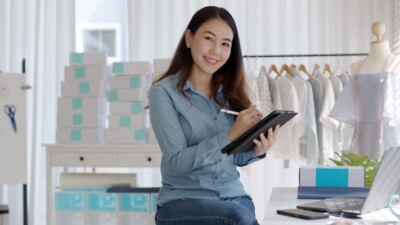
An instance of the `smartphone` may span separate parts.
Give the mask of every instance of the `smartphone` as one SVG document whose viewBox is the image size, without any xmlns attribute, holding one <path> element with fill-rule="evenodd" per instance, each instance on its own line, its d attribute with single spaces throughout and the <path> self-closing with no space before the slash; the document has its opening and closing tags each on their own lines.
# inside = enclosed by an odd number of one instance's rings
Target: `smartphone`
<svg viewBox="0 0 400 225">
<path fill-rule="evenodd" d="M 325 213 L 306 210 L 296 208 L 294 209 L 283 209 L 277 210 L 277 214 L 289 216 L 298 218 L 311 220 L 316 219 L 320 219 L 329 218 L 329 214 Z"/>
</svg>

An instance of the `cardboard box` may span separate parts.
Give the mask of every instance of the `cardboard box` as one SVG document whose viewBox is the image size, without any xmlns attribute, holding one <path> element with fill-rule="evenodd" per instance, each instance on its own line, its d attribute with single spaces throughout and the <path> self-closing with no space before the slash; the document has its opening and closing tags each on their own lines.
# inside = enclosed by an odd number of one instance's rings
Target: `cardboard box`
<svg viewBox="0 0 400 225">
<path fill-rule="evenodd" d="M 114 62 L 112 65 L 112 73 L 115 74 L 138 75 L 143 74 L 150 74 L 151 72 L 151 65 L 149 62 L 145 61 L 132 61 L 130 62 Z"/>
<path fill-rule="evenodd" d="M 144 103 L 141 101 L 123 102 L 113 101 L 115 102 L 110 102 L 110 114 L 115 115 L 138 114 L 141 115 L 144 113 Z"/>
<path fill-rule="evenodd" d="M 108 118 L 108 128 L 134 128 L 136 129 L 143 128 L 145 127 L 144 114 L 137 114 L 135 115 L 109 115 Z"/>
<path fill-rule="evenodd" d="M 57 144 L 103 144 L 104 142 L 104 129 L 98 128 L 100 129 L 90 128 L 57 128 L 56 133 L 56 140 Z"/>
<path fill-rule="evenodd" d="M 147 143 L 150 144 L 158 144 L 158 142 L 154 133 L 154 130 L 152 128 L 148 128 L 148 133 L 147 131 L 148 136 L 148 140 Z"/>
<path fill-rule="evenodd" d="M 92 65 L 75 65 L 65 66 L 64 71 L 64 75 L 65 81 L 79 81 L 98 80 L 106 80 L 108 76 L 106 70 L 107 72 L 105 65 L 103 65 L 99 64 L 99 65 L 94 64 Z"/>
<path fill-rule="evenodd" d="M 67 115 L 70 115 L 74 113 L 78 113 L 87 112 L 91 114 L 102 113 L 107 113 L 109 109 L 108 103 L 105 97 L 59 97 L 58 100 L 58 112 L 63 112 Z"/>
<path fill-rule="evenodd" d="M 168 69 L 171 63 L 171 59 L 170 58 L 166 58 L 162 59 L 163 58 L 157 58 L 159 59 L 154 59 L 153 62 L 153 71 L 164 72 Z"/>
<path fill-rule="evenodd" d="M 104 96 L 105 92 L 105 86 L 104 81 L 100 80 L 95 80 L 97 81 L 63 81 L 61 84 L 61 95 L 65 97 L 83 97 L 88 96 L 97 97 Z"/>
<path fill-rule="evenodd" d="M 145 92 L 142 88 L 139 88 L 135 89 L 112 89 L 108 91 L 107 97 L 108 101 L 112 102 L 116 101 L 120 101 L 124 102 L 129 101 L 129 102 L 136 101 L 143 101 L 143 100 L 146 96 L 145 97 Z"/>
<path fill-rule="evenodd" d="M 145 88 L 147 87 L 147 83 L 146 76 L 144 75 L 121 75 L 119 76 L 114 76 L 110 77 L 110 89 L 125 89 L 129 88 L 130 89 L 141 88 Z"/>
<path fill-rule="evenodd" d="M 106 126 L 106 114 L 104 113 L 96 113 L 94 114 L 89 111 L 78 112 L 70 114 L 64 111 L 61 111 L 57 112 L 57 127 L 60 128 L 105 128 Z"/>
<path fill-rule="evenodd" d="M 146 130 L 147 129 L 141 128 L 137 129 L 131 128 L 108 128 L 106 129 L 105 130 L 105 136 L 104 136 L 106 145 L 107 144 L 146 144 L 147 135 Z"/>
<path fill-rule="evenodd" d="M 320 187 L 364 187 L 365 181 L 364 171 L 362 167 L 350 167 L 328 166 L 302 166 L 299 170 L 299 186 Z"/>
<path fill-rule="evenodd" d="M 103 65 L 107 64 L 107 61 L 106 54 L 101 52 L 84 52 L 80 53 L 76 52 L 71 52 L 69 56 L 71 66 L 72 65 L 80 65 L 99 64 L 103 64 Z"/>
</svg>

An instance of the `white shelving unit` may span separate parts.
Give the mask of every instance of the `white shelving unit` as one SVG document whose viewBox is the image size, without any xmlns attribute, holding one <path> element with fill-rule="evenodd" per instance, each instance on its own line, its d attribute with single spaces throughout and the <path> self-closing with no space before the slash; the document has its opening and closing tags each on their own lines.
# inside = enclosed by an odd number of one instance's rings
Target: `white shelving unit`
<svg viewBox="0 0 400 225">
<path fill-rule="evenodd" d="M 108 167 L 131 168 L 138 168 L 151 167 L 156 168 L 160 166 L 161 158 L 161 152 L 159 146 L 154 144 L 132 145 L 60 145 L 55 144 L 51 145 L 45 145 L 46 157 L 46 173 L 47 213 L 47 225 L 54 225 L 54 192 L 53 169 L 57 167 L 72 168 L 79 168 L 86 167 L 91 168 Z"/>
</svg>

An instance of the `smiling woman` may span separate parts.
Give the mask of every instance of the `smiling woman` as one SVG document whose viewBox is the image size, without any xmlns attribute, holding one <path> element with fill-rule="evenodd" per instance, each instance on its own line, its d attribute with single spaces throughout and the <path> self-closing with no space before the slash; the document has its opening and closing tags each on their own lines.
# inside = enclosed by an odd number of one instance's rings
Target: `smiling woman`
<svg viewBox="0 0 400 225">
<path fill-rule="evenodd" d="M 240 42 L 235 22 L 229 12 L 222 8 L 209 6 L 201 9 L 195 13 L 184 32 L 170 66 L 164 74 L 154 82 L 149 92 L 150 115 L 153 128 L 162 152 L 161 172 L 163 184 L 159 194 L 158 203 L 158 208 L 155 218 L 157 225 L 172 224 L 204 224 L 215 225 L 228 224 L 249 225 L 258 224 L 255 215 L 253 202 L 250 196 L 246 193 L 240 180 L 237 166 L 244 166 L 265 157 L 265 153 L 275 141 L 276 132 L 269 130 L 268 139 L 262 134 L 255 142 L 256 146 L 247 152 L 234 154 L 226 157 L 220 150 L 241 135 L 262 118 L 261 112 L 251 105 L 246 89 Z M 220 112 L 221 108 L 240 111 L 236 116 Z"/>
</svg>

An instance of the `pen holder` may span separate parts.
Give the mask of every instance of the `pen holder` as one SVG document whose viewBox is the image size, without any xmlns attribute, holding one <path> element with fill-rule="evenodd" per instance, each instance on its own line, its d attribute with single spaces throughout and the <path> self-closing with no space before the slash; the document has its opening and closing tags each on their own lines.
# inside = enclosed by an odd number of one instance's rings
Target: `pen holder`
<svg viewBox="0 0 400 225">
<path fill-rule="evenodd" d="M 388 204 L 388 206 L 391 212 L 400 220 L 400 194 L 395 194 L 390 197 Z"/>
</svg>

